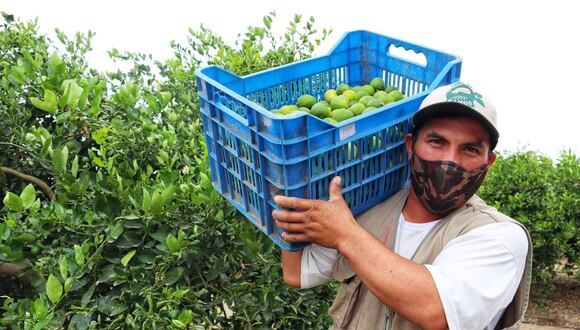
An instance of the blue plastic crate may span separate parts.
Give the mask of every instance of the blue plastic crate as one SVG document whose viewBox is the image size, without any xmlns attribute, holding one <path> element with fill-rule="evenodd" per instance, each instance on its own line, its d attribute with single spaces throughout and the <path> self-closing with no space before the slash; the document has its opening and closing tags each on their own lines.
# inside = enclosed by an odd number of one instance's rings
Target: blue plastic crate
<svg viewBox="0 0 580 330">
<path fill-rule="evenodd" d="M 403 136 L 412 129 L 411 117 L 429 91 L 439 86 L 453 83 L 459 79 L 462 61 L 459 57 L 368 31 L 353 31 L 345 34 L 329 54 L 242 77 L 237 76 L 216 66 L 210 66 L 196 71 L 197 86 L 214 187 L 252 222 L 282 248 L 292 250 L 302 249 L 305 244 L 290 244 L 281 240 L 279 228 L 274 225 L 271 213 L 276 206 L 272 199 L 277 194 L 315 199 L 327 199 L 329 182 L 336 175 L 342 176 L 342 192 L 353 213 L 359 214 L 398 191 L 408 180 L 409 174 Z M 352 86 L 366 84 L 374 77 L 382 77 L 386 85 L 394 85 L 408 97 L 376 110 L 333 125 L 308 114 L 301 113 L 290 116 L 279 116 L 268 111 L 289 104 L 295 104 L 299 96 L 308 93 L 320 100 L 326 90 L 333 88 L 344 82 Z M 426 63 L 421 64 L 393 54 L 393 46 L 425 55 Z"/>
</svg>

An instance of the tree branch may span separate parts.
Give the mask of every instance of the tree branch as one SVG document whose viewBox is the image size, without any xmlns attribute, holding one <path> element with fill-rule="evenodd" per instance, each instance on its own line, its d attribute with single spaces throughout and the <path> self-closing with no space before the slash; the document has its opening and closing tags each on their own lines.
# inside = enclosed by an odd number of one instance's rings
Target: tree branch
<svg viewBox="0 0 580 330">
<path fill-rule="evenodd" d="M 0 172 L 1 172 L 15 176 L 21 179 L 32 183 L 38 186 L 45 194 L 49 200 L 54 200 L 54 193 L 46 183 L 40 179 L 20 172 L 16 170 L 10 168 L 4 167 L 0 167 Z"/>
</svg>

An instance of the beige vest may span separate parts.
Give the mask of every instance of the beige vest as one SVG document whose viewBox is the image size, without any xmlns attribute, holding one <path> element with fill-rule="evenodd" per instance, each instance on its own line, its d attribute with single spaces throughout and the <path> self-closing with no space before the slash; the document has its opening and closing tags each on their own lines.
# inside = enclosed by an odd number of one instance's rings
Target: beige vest
<svg viewBox="0 0 580 330">
<path fill-rule="evenodd" d="M 523 225 L 500 213 L 494 208 L 487 205 L 478 196 L 473 196 L 468 202 L 434 227 L 420 244 L 411 260 L 421 264 L 431 264 L 449 241 L 466 233 L 475 228 L 488 224 L 507 221 L 515 223 L 521 226 L 527 234 L 529 247 L 522 279 L 512 301 L 506 309 L 496 329 L 518 329 L 528 304 L 531 276 L 532 245 L 529 234 Z M 335 279 L 341 282 L 341 287 L 329 312 L 334 321 L 331 329 L 342 329 L 377 330 L 392 329 L 396 330 L 419 329 L 415 325 L 391 311 L 372 294 L 360 280 L 345 257 L 340 254 L 333 267 L 332 274 Z M 379 204 L 357 217 L 357 222 L 392 250 L 394 247 L 399 219 L 408 195 L 408 186 L 390 198 Z"/>
</svg>

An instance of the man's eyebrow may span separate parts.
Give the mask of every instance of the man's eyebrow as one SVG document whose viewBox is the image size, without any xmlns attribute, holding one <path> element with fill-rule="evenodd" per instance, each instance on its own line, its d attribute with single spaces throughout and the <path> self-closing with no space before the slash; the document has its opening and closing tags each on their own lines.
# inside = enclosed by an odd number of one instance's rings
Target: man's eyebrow
<svg viewBox="0 0 580 330">
<path fill-rule="evenodd" d="M 434 138 L 442 140 L 447 142 L 448 141 L 445 137 L 434 131 L 430 131 L 426 133 L 425 137 L 428 138 Z M 484 144 L 482 140 L 474 140 L 476 141 L 471 141 L 463 143 L 464 146 L 467 146 L 479 148 L 483 148 Z"/>
<path fill-rule="evenodd" d="M 428 131 L 425 136 L 428 138 L 435 138 L 440 139 L 446 141 L 447 141 L 447 139 L 441 135 L 434 131 Z"/>
</svg>

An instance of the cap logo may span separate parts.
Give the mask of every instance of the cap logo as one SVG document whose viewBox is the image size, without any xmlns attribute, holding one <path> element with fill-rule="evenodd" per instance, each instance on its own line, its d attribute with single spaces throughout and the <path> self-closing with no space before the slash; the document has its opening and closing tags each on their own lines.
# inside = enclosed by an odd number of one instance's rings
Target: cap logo
<svg viewBox="0 0 580 330">
<path fill-rule="evenodd" d="M 485 104 L 482 98 L 482 95 L 476 92 L 468 85 L 463 83 L 460 83 L 448 90 L 446 94 L 446 100 L 449 102 L 453 102 L 460 103 L 466 105 L 470 107 L 475 107 L 475 102 L 479 103 L 483 107 L 485 107 Z"/>
</svg>

